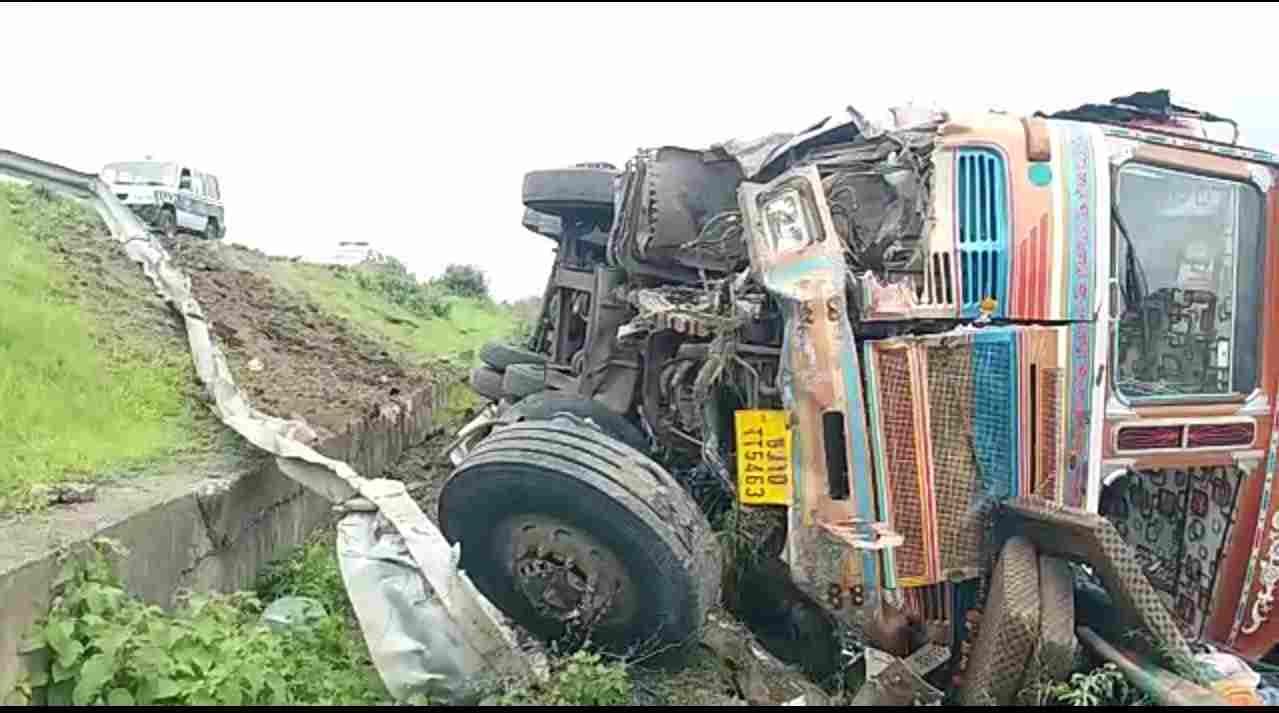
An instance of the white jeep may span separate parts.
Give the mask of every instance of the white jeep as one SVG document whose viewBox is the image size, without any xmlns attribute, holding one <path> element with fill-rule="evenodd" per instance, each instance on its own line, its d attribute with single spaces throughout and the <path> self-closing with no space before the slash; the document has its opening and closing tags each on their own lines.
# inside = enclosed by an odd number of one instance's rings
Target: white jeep
<svg viewBox="0 0 1279 713">
<path fill-rule="evenodd" d="M 117 197 L 146 223 L 169 237 L 175 237 L 179 231 L 195 232 L 211 240 L 221 239 L 225 234 L 225 215 L 217 176 L 176 163 L 146 160 L 145 161 L 113 163 L 105 166 L 100 175 Z"/>
</svg>

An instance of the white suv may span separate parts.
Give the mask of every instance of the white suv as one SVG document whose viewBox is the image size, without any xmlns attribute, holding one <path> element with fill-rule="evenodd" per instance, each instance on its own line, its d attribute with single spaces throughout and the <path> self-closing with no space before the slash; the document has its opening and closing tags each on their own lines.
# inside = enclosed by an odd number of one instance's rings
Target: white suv
<svg viewBox="0 0 1279 713">
<path fill-rule="evenodd" d="M 100 176 L 110 186 L 112 193 L 150 226 L 170 237 L 175 237 L 179 230 L 202 234 L 205 238 L 215 240 L 225 236 L 225 217 L 218 179 L 212 175 L 175 162 L 145 161 L 113 163 L 104 167 Z"/>
</svg>

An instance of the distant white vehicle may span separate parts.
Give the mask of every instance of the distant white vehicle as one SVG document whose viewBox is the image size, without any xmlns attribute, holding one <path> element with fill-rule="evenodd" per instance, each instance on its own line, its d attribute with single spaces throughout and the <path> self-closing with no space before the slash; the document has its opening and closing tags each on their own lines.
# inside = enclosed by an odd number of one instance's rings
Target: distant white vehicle
<svg viewBox="0 0 1279 713">
<path fill-rule="evenodd" d="M 343 265 L 356 265 L 368 261 L 376 261 L 381 254 L 374 250 L 368 242 L 362 241 L 343 241 L 338 243 L 338 248 L 335 255 L 328 261 L 334 264 Z"/>
<path fill-rule="evenodd" d="M 225 235 L 226 223 L 219 182 L 216 176 L 178 163 L 146 160 L 142 161 L 112 163 L 103 168 L 100 175 L 116 196 L 148 225 L 170 237 L 175 237 L 180 230 L 197 233 L 211 240 L 221 239 Z"/>
</svg>

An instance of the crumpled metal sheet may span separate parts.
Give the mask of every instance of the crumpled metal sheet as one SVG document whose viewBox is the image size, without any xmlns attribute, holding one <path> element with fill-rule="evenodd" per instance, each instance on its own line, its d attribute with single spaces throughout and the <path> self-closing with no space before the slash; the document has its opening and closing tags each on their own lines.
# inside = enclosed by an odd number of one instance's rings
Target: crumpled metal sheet
<svg viewBox="0 0 1279 713">
<path fill-rule="evenodd" d="M 495 680 L 502 668 L 500 660 L 516 642 L 493 637 L 459 639 L 456 628 L 439 624 L 458 617 L 479 614 L 481 627 L 487 613 L 467 611 L 466 601 L 480 602 L 455 568 L 460 552 L 452 549 L 446 569 L 454 574 L 446 587 L 434 588 L 419 571 L 413 538 L 403 536 L 382 512 L 351 512 L 339 523 L 337 549 L 341 573 L 375 664 L 395 699 L 404 700 L 415 694 L 424 694 L 436 699 L 474 703 Z"/>
<path fill-rule="evenodd" d="M 794 160 L 802 156 L 805 151 L 817 146 L 830 143 L 847 143 L 858 137 L 871 138 L 881 134 L 882 130 L 867 120 L 853 107 L 849 106 L 842 112 L 848 116 L 846 120 L 830 123 L 838 114 L 832 114 L 797 134 L 789 133 L 774 133 L 760 138 L 729 140 L 713 146 L 713 150 L 722 151 L 736 159 L 741 166 L 746 180 L 753 182 L 768 182 L 791 167 Z"/>
<path fill-rule="evenodd" d="M 368 530 L 369 515 L 349 515 L 344 524 L 343 573 L 375 663 L 391 693 L 398 697 L 414 691 L 424 680 L 445 681 L 449 690 L 461 690 L 463 683 L 495 674 L 546 678 L 547 672 L 541 662 L 522 653 L 498 611 L 457 567 L 456 553 L 399 481 L 363 478 L 346 463 L 325 457 L 297 438 L 312 435 L 304 422 L 286 420 L 256 411 L 235 383 L 224 356 L 212 341 L 204 314 L 191 292 L 189 278 L 173 265 L 163 247 L 98 177 L 0 149 L 0 172 L 68 192 L 81 198 L 94 197 L 92 203 L 131 259 L 139 263 L 160 294 L 182 315 L 196 372 L 213 399 L 212 407 L 224 423 L 258 447 L 275 455 L 278 467 L 287 476 L 336 504 L 362 502 L 365 509 L 380 510 L 379 528 Z M 438 606 L 406 608 L 405 603 L 421 600 L 428 591 Z M 399 616 L 412 612 L 421 619 Z M 385 556 L 398 551 L 405 553 L 397 557 Z"/>
</svg>

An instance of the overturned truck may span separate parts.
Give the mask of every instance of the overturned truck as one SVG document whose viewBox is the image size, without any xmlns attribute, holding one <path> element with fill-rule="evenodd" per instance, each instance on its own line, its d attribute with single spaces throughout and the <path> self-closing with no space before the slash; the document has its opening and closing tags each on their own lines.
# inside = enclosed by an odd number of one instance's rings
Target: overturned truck
<svg viewBox="0 0 1279 713">
<path fill-rule="evenodd" d="M 1092 629 L 1076 629 L 1089 607 L 1110 612 L 1115 636 L 1135 627 L 1178 660 L 1202 640 L 1255 660 L 1279 641 L 1279 620 L 1270 616 L 1279 577 L 1279 502 L 1271 497 L 1276 464 L 1279 323 L 1272 308 L 1279 291 L 1279 158 L 1207 134 L 1228 120 L 1173 105 L 1164 91 L 1051 114 L 957 116 L 900 110 L 881 128 L 852 110 L 803 131 L 693 150 L 671 147 L 640 151 L 621 171 L 601 163 L 528 173 L 524 181 L 525 228 L 557 242 L 541 319 L 528 345 L 489 344 L 470 383 L 494 403 L 458 435 L 440 505 L 440 525 L 481 592 L 541 637 L 588 631 L 594 643 L 624 652 L 690 640 L 730 579 L 711 523 L 753 521 L 751 549 L 791 581 L 839 638 L 899 657 L 935 656 L 901 700 L 920 700 L 947 688 L 962 702 L 1008 704 L 1032 676 L 1065 677 Z"/>
</svg>

